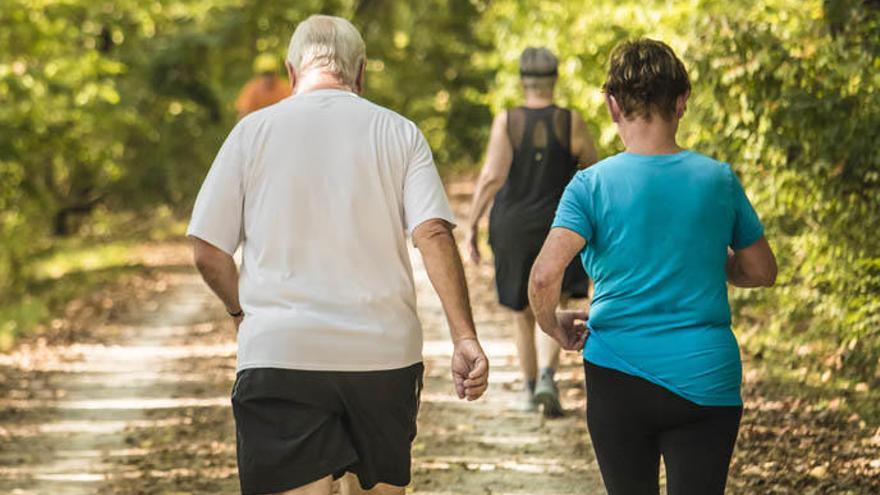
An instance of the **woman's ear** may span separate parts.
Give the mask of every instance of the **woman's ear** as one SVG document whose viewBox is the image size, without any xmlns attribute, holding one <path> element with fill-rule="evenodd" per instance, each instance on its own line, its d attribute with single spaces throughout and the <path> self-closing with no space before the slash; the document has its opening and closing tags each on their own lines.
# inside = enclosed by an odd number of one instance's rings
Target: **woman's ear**
<svg viewBox="0 0 880 495">
<path fill-rule="evenodd" d="M 689 91 L 684 94 L 680 96 L 676 99 L 676 110 L 675 114 L 677 119 L 682 119 L 687 108 L 687 103 L 690 95 Z"/>
<path fill-rule="evenodd" d="M 614 96 L 608 93 L 605 93 L 605 97 L 606 105 L 608 109 L 613 122 L 617 124 L 621 123 L 622 117 L 622 112 Z"/>
</svg>

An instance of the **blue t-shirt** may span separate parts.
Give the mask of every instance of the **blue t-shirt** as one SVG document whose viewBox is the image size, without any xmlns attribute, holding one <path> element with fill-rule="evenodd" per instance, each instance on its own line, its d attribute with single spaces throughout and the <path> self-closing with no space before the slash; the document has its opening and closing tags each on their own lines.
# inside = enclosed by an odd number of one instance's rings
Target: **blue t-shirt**
<svg viewBox="0 0 880 495">
<path fill-rule="evenodd" d="M 584 358 L 595 365 L 612 368 L 651 381 L 699 405 L 714 406 L 741 405 L 741 364 L 738 344 L 732 332 L 725 267 L 728 246 L 737 249 L 748 247 L 763 236 L 763 227 L 730 166 L 690 150 L 668 155 L 616 154 L 577 174 L 568 186 L 559 204 L 553 226 L 572 230 L 588 241 L 580 256 L 596 287 L 589 318 L 590 335 L 584 350 Z"/>
</svg>

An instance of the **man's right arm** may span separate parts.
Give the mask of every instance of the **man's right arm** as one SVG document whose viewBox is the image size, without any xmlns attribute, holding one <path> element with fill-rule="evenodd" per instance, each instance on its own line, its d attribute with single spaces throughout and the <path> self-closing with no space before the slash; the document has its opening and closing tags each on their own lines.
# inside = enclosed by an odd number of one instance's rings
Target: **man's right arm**
<svg viewBox="0 0 880 495">
<path fill-rule="evenodd" d="M 466 236 L 466 243 L 468 247 L 468 255 L 472 262 L 477 263 L 481 262 L 481 255 L 479 249 L 479 239 L 478 224 L 490 203 L 506 181 L 512 164 L 513 149 L 507 134 L 507 127 L 508 111 L 500 113 L 494 120 L 491 128 L 485 163 L 477 179 L 468 217 Z"/>
<path fill-rule="evenodd" d="M 413 230 L 413 242 L 421 253 L 428 276 L 440 299 L 449 324 L 454 347 L 452 368 L 453 378 L 458 396 L 470 400 L 476 400 L 485 392 L 488 382 L 489 363 L 478 341 L 472 314 L 464 270 L 455 240 L 449 223 L 440 219 L 431 219 L 420 224 Z"/>
</svg>

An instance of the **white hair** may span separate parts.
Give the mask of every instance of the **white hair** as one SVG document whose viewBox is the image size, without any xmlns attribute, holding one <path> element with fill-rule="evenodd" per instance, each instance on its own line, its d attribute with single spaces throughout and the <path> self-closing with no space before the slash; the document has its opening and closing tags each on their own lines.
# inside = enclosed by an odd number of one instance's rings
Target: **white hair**
<svg viewBox="0 0 880 495">
<path fill-rule="evenodd" d="M 298 74 L 314 70 L 330 73 L 339 78 L 345 84 L 353 86 L 365 61 L 365 44 L 359 32 L 348 20 L 339 17 L 322 15 L 313 15 L 298 25 L 290 41 L 287 60 Z"/>
</svg>

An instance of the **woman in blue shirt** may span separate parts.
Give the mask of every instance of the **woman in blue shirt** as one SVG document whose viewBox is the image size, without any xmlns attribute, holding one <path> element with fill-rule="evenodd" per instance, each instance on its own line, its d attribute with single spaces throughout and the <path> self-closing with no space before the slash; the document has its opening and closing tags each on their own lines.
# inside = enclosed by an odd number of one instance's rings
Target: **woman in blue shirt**
<svg viewBox="0 0 880 495">
<path fill-rule="evenodd" d="M 615 48 L 604 88 L 607 105 L 627 150 L 578 173 L 565 190 L 552 229 L 532 270 L 529 297 L 541 328 L 568 349 L 584 349 L 587 390 L 587 419 L 597 460 L 610 495 L 658 493 L 659 461 L 663 455 L 669 494 L 722 494 L 742 412 L 740 355 L 731 326 L 726 284 L 742 287 L 773 286 L 777 266 L 760 221 L 730 165 L 678 146 L 675 135 L 691 89 L 685 66 L 665 43 L 643 38 Z M 554 315 L 564 268 L 578 254 L 596 286 L 587 330 Z"/>
</svg>

